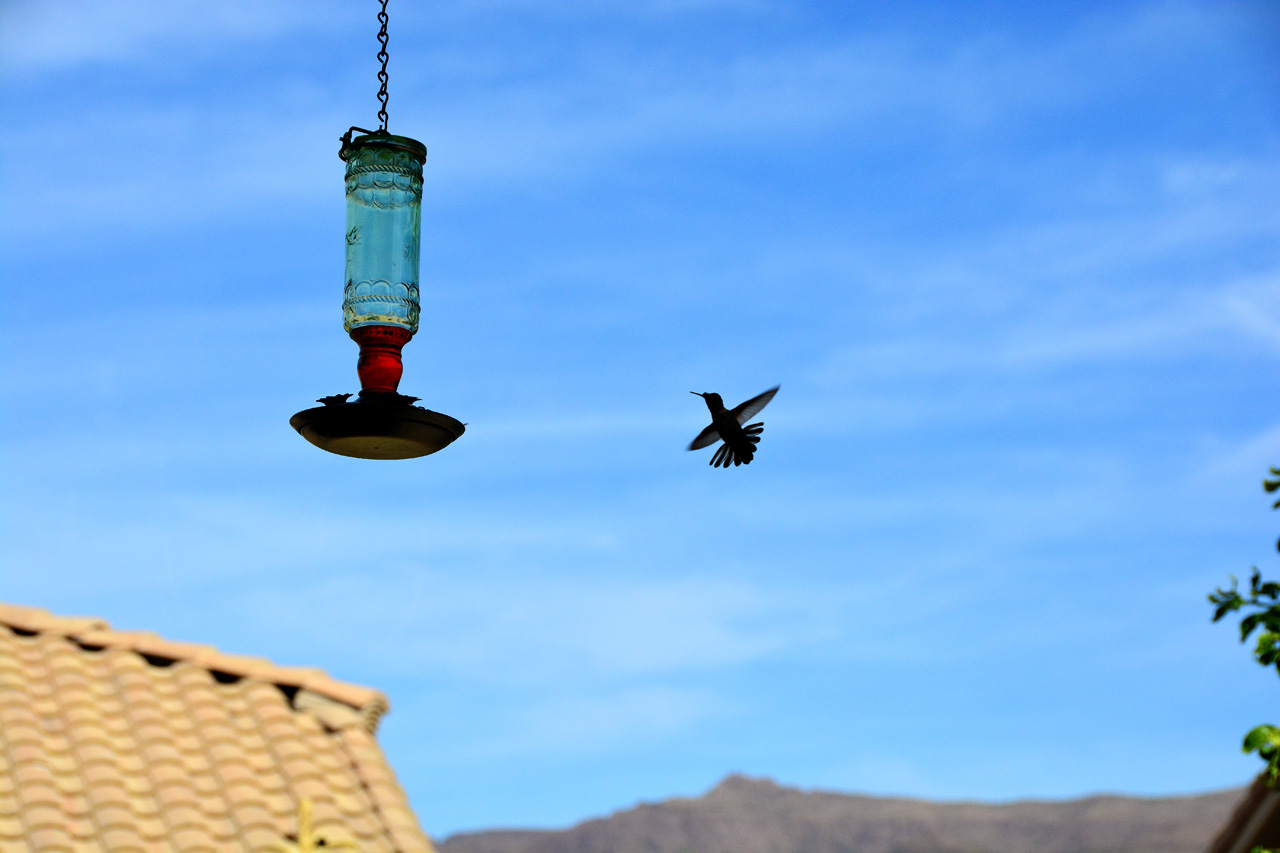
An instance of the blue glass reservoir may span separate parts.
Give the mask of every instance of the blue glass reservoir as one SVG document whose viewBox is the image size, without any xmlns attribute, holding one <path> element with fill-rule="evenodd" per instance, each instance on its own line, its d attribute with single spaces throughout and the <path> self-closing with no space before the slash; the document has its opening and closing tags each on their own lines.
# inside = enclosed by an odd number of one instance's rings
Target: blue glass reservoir
<svg viewBox="0 0 1280 853">
<path fill-rule="evenodd" d="M 344 328 L 349 332 L 367 326 L 396 326 L 412 335 L 418 329 L 420 308 L 419 291 L 419 266 L 421 223 L 422 168 L 426 157 L 425 146 L 410 138 L 376 132 L 354 138 L 340 152 L 346 164 L 346 255 L 343 309 Z"/>
</svg>

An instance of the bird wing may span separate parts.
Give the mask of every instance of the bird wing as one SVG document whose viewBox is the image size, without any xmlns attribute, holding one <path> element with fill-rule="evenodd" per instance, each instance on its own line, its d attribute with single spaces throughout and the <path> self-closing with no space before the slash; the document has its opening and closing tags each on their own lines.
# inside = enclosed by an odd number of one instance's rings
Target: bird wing
<svg viewBox="0 0 1280 853">
<path fill-rule="evenodd" d="M 760 411 L 771 401 L 779 389 L 780 385 L 772 388 L 763 393 L 740 404 L 731 411 L 731 415 L 736 419 L 739 424 L 743 424 Z"/>
<path fill-rule="evenodd" d="M 691 451 L 704 448 L 722 439 L 713 423 L 699 433 L 687 449 Z"/>
</svg>

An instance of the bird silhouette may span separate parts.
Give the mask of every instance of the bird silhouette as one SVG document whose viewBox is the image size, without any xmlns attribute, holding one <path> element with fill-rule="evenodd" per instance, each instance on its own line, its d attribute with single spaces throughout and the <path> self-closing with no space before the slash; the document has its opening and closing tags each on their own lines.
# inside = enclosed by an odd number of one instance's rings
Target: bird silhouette
<svg viewBox="0 0 1280 853">
<path fill-rule="evenodd" d="M 727 467 L 733 465 L 748 464 L 752 461 L 763 426 L 762 422 L 744 425 L 746 421 L 765 407 L 781 387 L 776 386 L 742 403 L 730 410 L 725 408 L 721 396 L 716 393 L 690 392 L 703 398 L 712 416 L 712 423 L 700 432 L 687 449 L 698 450 L 720 441 L 724 442 L 716 451 L 709 464 L 714 467 Z"/>
</svg>

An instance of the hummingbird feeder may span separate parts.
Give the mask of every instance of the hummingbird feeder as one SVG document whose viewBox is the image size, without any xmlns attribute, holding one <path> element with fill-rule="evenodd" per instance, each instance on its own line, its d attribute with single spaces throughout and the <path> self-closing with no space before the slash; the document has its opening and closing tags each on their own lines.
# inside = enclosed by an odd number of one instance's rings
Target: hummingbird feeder
<svg viewBox="0 0 1280 853">
<path fill-rule="evenodd" d="M 464 425 L 452 417 L 413 405 L 419 398 L 402 395 L 398 389 L 403 369 L 401 351 L 418 330 L 420 310 L 419 286 L 422 174 L 427 152 L 421 141 L 387 133 L 387 0 L 381 0 L 380 23 L 380 128 L 374 131 L 352 126 L 342 137 L 339 155 L 346 165 L 346 249 L 343 326 L 359 347 L 357 371 L 362 387 L 357 397 L 344 393 L 318 399 L 323 405 L 296 413 L 289 422 L 307 441 L 327 451 L 345 456 L 369 459 L 402 459 L 428 455 L 444 448 L 464 432 Z"/>
</svg>

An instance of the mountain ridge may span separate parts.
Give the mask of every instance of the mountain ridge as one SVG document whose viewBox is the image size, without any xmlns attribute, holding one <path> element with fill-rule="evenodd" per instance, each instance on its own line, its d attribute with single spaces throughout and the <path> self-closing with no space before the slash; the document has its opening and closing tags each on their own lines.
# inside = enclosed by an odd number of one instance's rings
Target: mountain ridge
<svg viewBox="0 0 1280 853">
<path fill-rule="evenodd" d="M 1069 800 L 1023 800 L 995 803 L 975 801 L 939 801 L 792 788 L 767 779 L 731 774 L 703 795 L 644 803 L 564 829 L 496 829 L 455 834 L 437 844 L 440 853 L 1202 853 L 1244 794 L 1245 788 L 1174 797 L 1140 797 L 1103 793 Z"/>
</svg>

